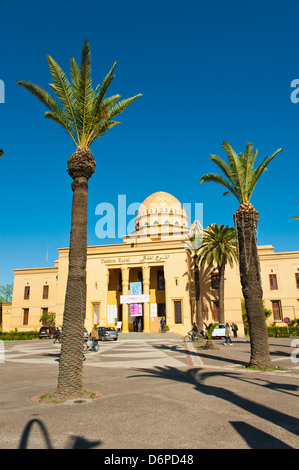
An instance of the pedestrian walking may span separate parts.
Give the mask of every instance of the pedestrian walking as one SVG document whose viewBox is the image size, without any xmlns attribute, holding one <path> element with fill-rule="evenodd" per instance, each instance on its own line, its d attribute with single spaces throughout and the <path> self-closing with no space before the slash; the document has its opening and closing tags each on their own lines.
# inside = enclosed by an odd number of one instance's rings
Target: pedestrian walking
<svg viewBox="0 0 299 470">
<path fill-rule="evenodd" d="M 99 341 L 99 337 L 98 332 L 97 324 L 94 324 L 93 328 L 91 332 L 92 343 L 92 347 L 96 346 L 97 342 Z"/>
<path fill-rule="evenodd" d="M 228 323 L 226 323 L 225 328 L 225 339 L 226 337 L 224 345 L 226 346 L 229 341 L 230 346 L 231 345 L 233 344 L 230 337 L 231 331 L 230 327 Z"/>
</svg>

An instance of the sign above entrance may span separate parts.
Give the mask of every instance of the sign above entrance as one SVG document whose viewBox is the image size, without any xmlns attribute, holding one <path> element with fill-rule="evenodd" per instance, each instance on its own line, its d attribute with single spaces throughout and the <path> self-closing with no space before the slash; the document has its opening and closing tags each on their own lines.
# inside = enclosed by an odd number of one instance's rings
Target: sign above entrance
<svg viewBox="0 0 299 470">
<path fill-rule="evenodd" d="M 149 294 L 140 294 L 138 295 L 121 295 L 120 298 L 120 302 L 121 304 L 142 303 L 148 302 L 150 301 Z"/>
<path fill-rule="evenodd" d="M 101 264 L 134 264 L 136 263 L 141 264 L 149 262 L 165 262 L 168 258 L 169 260 L 169 254 L 163 254 L 159 255 L 143 255 L 142 257 L 138 256 L 134 257 L 126 257 L 106 258 L 102 258 L 101 260 Z"/>
</svg>

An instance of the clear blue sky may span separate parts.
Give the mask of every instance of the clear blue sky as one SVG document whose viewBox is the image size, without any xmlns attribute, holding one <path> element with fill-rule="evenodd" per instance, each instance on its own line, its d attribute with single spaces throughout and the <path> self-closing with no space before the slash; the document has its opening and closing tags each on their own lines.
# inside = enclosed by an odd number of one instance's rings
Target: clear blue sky
<svg viewBox="0 0 299 470">
<path fill-rule="evenodd" d="M 291 102 L 291 81 L 299 77 L 299 1 L 263 0 L 240 1 L 166 0 L 62 1 L 0 0 L 1 30 L 1 62 L 0 77 L 5 83 L 5 103 L 0 105 L 0 148 L 5 149 L 5 156 L 0 160 L 1 178 L 0 285 L 13 282 L 13 269 L 45 266 L 48 246 L 48 265 L 52 266 L 58 255 L 57 248 L 69 245 L 72 190 L 70 178 L 66 171 L 67 158 L 75 150 L 73 142 L 55 123 L 44 118 L 44 107 L 36 98 L 14 83 L 19 79 L 29 80 L 47 89 L 51 80 L 46 55 L 50 54 L 69 73 L 69 57 L 74 56 L 79 62 L 84 38 L 89 40 L 92 54 L 94 84 L 101 82 L 115 60 L 119 60 L 115 78 L 109 94 L 120 93 L 124 98 L 140 92 L 144 95 L 120 116 L 122 124 L 111 130 L 109 134 L 92 145 L 91 150 L 97 162 L 96 171 L 89 183 L 88 245 L 117 242 L 122 240 L 99 240 L 94 230 L 99 217 L 95 212 L 96 206 L 103 201 L 117 206 L 117 195 L 126 195 L 127 203 L 141 202 L 150 194 L 157 191 L 170 192 L 183 203 L 203 203 L 204 227 L 211 223 L 234 225 L 232 215 L 239 205 L 232 195 L 222 196 L 225 189 L 213 183 L 199 184 L 201 175 L 218 169 L 209 159 L 211 153 L 226 157 L 220 143 L 227 139 L 238 153 L 244 150 L 248 140 L 259 150 L 259 161 L 280 147 L 284 148 L 262 176 L 251 201 L 260 213 L 258 244 L 273 244 L 276 251 L 298 250 L 299 222 L 291 219 L 299 213 L 298 169 L 299 165 L 299 105 Z"/>
</svg>

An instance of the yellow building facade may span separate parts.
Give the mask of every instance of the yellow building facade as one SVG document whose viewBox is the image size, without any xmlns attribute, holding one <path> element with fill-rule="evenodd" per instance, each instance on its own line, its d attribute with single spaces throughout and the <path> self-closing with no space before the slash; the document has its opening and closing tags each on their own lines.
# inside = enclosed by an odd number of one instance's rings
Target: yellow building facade
<svg viewBox="0 0 299 470">
<path fill-rule="evenodd" d="M 140 207 L 136 219 L 136 226 L 130 236 L 125 236 L 121 244 L 91 246 L 87 247 L 87 289 L 85 326 L 89 332 L 95 323 L 101 326 L 114 326 L 120 328 L 122 332 L 131 333 L 138 326 L 142 332 L 158 332 L 160 319 L 164 316 L 170 331 L 179 334 L 185 334 L 190 331 L 192 322 L 199 322 L 195 298 L 195 284 L 192 247 L 187 242 L 190 230 L 187 217 L 183 207 L 177 199 L 168 193 L 158 192 L 148 197 Z M 3 304 L 2 321 L 2 331 L 18 330 L 25 331 L 41 328 L 40 317 L 43 312 L 56 312 L 56 326 L 62 326 L 65 295 L 68 272 L 68 248 L 60 248 L 58 252 L 58 258 L 53 267 L 18 269 L 14 270 L 14 284 L 12 304 Z M 262 246 L 259 250 L 265 305 L 274 312 L 267 322 L 282 323 L 284 317 L 288 316 L 291 320 L 299 317 L 299 252 L 275 253 L 273 246 Z M 241 308 L 242 296 L 238 264 L 231 269 L 227 264 L 225 276 L 225 321 L 238 324 L 240 336 L 244 333 Z M 200 283 L 200 306 L 204 323 L 218 321 L 218 303 L 217 272 L 212 268 L 204 267 L 199 271 Z"/>
</svg>

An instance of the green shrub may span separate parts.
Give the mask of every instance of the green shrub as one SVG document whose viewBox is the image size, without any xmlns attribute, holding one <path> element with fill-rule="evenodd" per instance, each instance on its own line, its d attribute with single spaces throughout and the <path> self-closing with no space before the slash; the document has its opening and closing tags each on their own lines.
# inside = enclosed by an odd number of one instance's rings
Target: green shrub
<svg viewBox="0 0 299 470">
<path fill-rule="evenodd" d="M 298 336 L 299 334 L 299 328 L 295 326 L 287 328 L 286 326 L 268 326 L 267 329 L 268 333 L 268 337 L 279 337 Z"/>
<path fill-rule="evenodd" d="M 282 337 L 295 336 L 299 336 L 299 324 L 297 327 L 295 323 L 295 326 L 289 326 L 288 331 L 286 326 L 274 326 L 276 325 L 267 326 L 268 336 L 269 337 Z M 244 331 L 246 336 L 249 336 L 249 327 L 248 323 L 244 323 Z M 289 329 L 289 334 L 288 332 Z"/>
<path fill-rule="evenodd" d="M 29 340 L 38 339 L 38 331 L 19 332 L 17 331 L 12 331 L 8 332 L 0 332 L 0 340 L 6 341 L 13 340 Z"/>
</svg>

